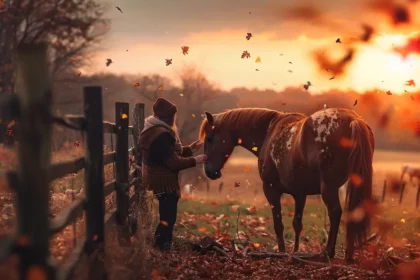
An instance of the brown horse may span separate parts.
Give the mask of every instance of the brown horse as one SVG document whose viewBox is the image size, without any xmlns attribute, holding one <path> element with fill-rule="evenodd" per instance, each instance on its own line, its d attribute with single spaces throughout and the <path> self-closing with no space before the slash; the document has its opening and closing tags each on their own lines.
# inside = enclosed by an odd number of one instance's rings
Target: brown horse
<svg viewBox="0 0 420 280">
<path fill-rule="evenodd" d="M 285 247 L 283 233 L 284 227 L 282 221 L 280 199 L 283 192 L 292 195 L 295 201 L 295 212 L 293 223 L 295 234 L 294 252 L 298 251 L 300 234 L 302 229 L 302 217 L 307 195 L 320 194 L 328 210 L 330 225 L 326 251 L 329 257 L 335 257 L 335 247 L 342 211 L 340 204 L 338 190 L 347 180 L 346 207 L 350 214 L 355 210 L 363 209 L 363 201 L 371 199 L 372 189 L 372 160 L 375 143 L 372 131 L 365 121 L 354 111 L 340 108 L 332 108 L 321 110 L 309 116 L 297 113 L 283 113 L 273 110 L 253 108 L 244 108 L 213 115 L 207 112 L 200 130 L 200 139 L 204 140 L 204 149 L 209 158 L 204 166 L 206 176 L 214 180 L 222 177 L 221 170 L 231 154 L 235 146 L 240 145 L 258 157 L 259 174 L 263 182 L 264 193 L 271 206 L 279 251 L 284 253 Z M 359 219 L 350 219 L 350 215 L 347 223 L 346 238 L 346 258 L 351 261 L 355 245 L 361 245 L 366 238 L 370 224 L 369 213 L 357 210 Z"/>
</svg>

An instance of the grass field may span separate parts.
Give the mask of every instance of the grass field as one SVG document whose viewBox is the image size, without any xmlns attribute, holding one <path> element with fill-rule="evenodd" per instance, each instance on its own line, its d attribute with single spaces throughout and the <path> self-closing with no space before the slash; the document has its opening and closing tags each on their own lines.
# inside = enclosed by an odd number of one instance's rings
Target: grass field
<svg viewBox="0 0 420 280">
<path fill-rule="evenodd" d="M 181 235 L 188 231 L 186 227 L 196 235 L 200 236 L 218 231 L 225 231 L 234 238 L 237 230 L 243 231 L 256 242 L 263 244 L 269 248 L 277 244 L 273 228 L 271 209 L 262 192 L 262 184 L 257 172 L 256 158 L 245 151 L 238 150 L 232 157 L 225 167 L 222 178 L 210 183 L 210 193 L 206 192 L 204 184 L 196 187 L 191 195 L 184 193 L 179 205 L 179 213 L 177 231 Z M 415 207 L 415 198 L 417 190 L 417 184 L 408 184 L 403 194 L 403 204 L 399 204 L 399 193 L 387 191 L 384 202 L 380 206 L 380 213 L 375 217 L 373 231 L 377 231 L 379 226 L 384 224 L 393 225 L 389 236 L 394 240 L 404 243 L 420 244 L 420 218 L 419 211 Z M 420 165 L 420 153 L 405 153 L 379 150 L 375 152 L 374 163 L 374 195 L 381 199 L 384 180 L 391 177 L 399 178 L 401 166 L 405 164 Z M 304 212 L 304 230 L 301 235 L 304 248 L 305 240 L 312 240 L 316 239 L 322 244 L 326 239 L 325 224 L 329 229 L 329 222 L 324 205 L 317 196 L 312 196 L 307 202 Z M 285 195 L 282 199 L 282 211 L 285 228 L 284 234 L 286 241 L 293 242 L 294 234 L 292 223 L 294 212 L 294 202 L 290 195 Z M 344 231 L 344 226 L 341 226 L 337 243 L 338 247 L 343 243 Z M 253 205 L 257 211 L 251 212 L 246 209 Z M 222 181 L 224 184 L 223 189 L 220 193 L 218 187 Z M 235 183 L 239 183 L 239 187 L 234 187 Z M 238 223 L 238 208 L 240 214 Z"/>
</svg>

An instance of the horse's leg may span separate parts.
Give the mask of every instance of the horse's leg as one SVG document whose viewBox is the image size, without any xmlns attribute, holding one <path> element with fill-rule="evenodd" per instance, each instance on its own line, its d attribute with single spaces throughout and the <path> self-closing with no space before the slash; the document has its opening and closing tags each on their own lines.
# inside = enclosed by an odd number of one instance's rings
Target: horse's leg
<svg viewBox="0 0 420 280">
<path fill-rule="evenodd" d="M 285 245 L 283 233 L 284 231 L 284 226 L 282 220 L 281 205 L 280 201 L 282 194 L 276 187 L 268 183 L 263 182 L 263 187 L 264 193 L 270 205 L 271 205 L 273 218 L 274 228 L 277 238 L 278 244 L 278 248 L 279 252 L 285 252 Z"/>
<path fill-rule="evenodd" d="M 328 236 L 328 239 L 326 247 L 326 251 L 329 257 L 332 258 L 335 256 L 335 247 L 342 213 L 342 209 L 340 203 L 338 192 L 338 188 L 336 188 L 329 186 L 322 182 L 321 187 L 321 192 L 322 198 L 328 210 L 328 214 L 330 221 L 330 228 Z"/>
<path fill-rule="evenodd" d="M 295 237 L 294 252 L 296 252 L 299 250 L 299 246 L 300 236 L 303 226 L 302 221 L 303 215 L 303 211 L 305 206 L 306 200 L 306 195 L 302 195 L 300 196 L 296 196 L 294 197 L 295 203 L 295 212 L 293 222 L 293 226 L 295 233 Z"/>
</svg>

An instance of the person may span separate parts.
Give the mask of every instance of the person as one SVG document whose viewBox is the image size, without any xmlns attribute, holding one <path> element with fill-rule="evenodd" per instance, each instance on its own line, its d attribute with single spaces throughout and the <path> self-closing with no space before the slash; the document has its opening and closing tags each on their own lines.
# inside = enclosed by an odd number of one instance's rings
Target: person
<svg viewBox="0 0 420 280">
<path fill-rule="evenodd" d="M 177 214 L 177 206 L 181 191 L 178 179 L 179 171 L 186 169 L 191 168 L 206 161 L 207 156 L 203 154 L 198 155 L 194 157 L 193 154 L 199 150 L 203 144 L 198 140 L 187 146 L 182 146 L 176 125 L 177 108 L 174 104 L 163 98 L 158 98 L 153 105 L 153 114 L 145 119 L 144 128 L 139 137 L 139 144 L 142 154 L 142 167 L 143 183 L 145 187 L 152 190 L 159 202 L 159 209 L 160 221 L 155 233 L 155 242 L 154 247 L 163 251 L 171 248 L 173 232 Z"/>
</svg>

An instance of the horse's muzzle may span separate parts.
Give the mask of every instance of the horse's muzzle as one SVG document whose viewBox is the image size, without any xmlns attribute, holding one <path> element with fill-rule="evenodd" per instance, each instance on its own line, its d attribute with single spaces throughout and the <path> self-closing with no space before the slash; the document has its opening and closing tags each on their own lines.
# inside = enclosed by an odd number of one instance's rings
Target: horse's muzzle
<svg viewBox="0 0 420 280">
<path fill-rule="evenodd" d="M 208 178 L 212 180 L 216 180 L 220 178 L 222 175 L 220 171 L 211 172 L 206 170 L 205 169 L 205 173 Z"/>
</svg>

